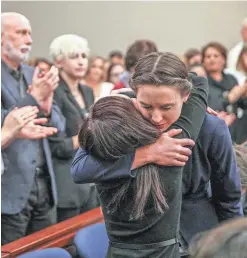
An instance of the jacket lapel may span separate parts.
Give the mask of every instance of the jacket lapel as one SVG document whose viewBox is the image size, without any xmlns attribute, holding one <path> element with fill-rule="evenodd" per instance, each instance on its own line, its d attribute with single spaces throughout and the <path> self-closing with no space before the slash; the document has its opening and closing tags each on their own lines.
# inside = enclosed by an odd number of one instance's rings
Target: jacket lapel
<svg viewBox="0 0 247 258">
<path fill-rule="evenodd" d="M 29 69 L 25 68 L 25 66 L 23 65 L 21 65 L 22 70 L 23 74 L 28 86 L 32 84 L 33 72 L 34 71 L 30 69 L 30 66 Z"/>
<path fill-rule="evenodd" d="M 59 87 L 61 87 L 66 95 L 68 100 L 70 101 L 82 117 L 82 114 L 83 116 L 82 111 L 79 105 L 71 93 L 71 92 L 65 81 L 61 78 L 60 77 L 61 83 Z"/>
<path fill-rule="evenodd" d="M 89 98 L 87 97 L 87 93 L 84 87 L 82 87 L 84 86 L 80 84 L 79 87 L 79 89 L 83 97 L 85 103 L 85 107 L 88 109 L 90 105 L 89 100 L 88 102 Z"/>
<path fill-rule="evenodd" d="M 20 98 L 20 91 L 18 82 L 17 82 L 9 72 L 6 67 L 6 64 L 2 64 L 4 63 L 2 61 L 1 70 L 1 82 L 5 87 L 6 91 L 8 91 L 11 97 L 12 96 L 15 100 L 17 102 Z"/>
</svg>

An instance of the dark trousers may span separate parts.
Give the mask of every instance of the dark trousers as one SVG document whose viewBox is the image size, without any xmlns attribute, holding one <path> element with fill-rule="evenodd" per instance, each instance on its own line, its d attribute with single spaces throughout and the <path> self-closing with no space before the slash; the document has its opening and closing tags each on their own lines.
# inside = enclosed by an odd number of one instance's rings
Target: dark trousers
<svg viewBox="0 0 247 258">
<path fill-rule="evenodd" d="M 57 218 L 58 222 L 61 222 L 66 220 L 83 213 L 93 209 L 100 206 L 99 200 L 98 198 L 98 194 L 96 190 L 95 185 L 92 185 L 91 188 L 90 194 L 88 199 L 84 204 L 82 207 L 68 208 L 57 208 Z M 81 198 L 83 198 L 82 196 Z"/>
<path fill-rule="evenodd" d="M 45 228 L 51 225 L 56 223 L 56 210 L 54 206 L 50 185 L 50 179 L 42 172 L 36 170 L 33 187 L 30 193 L 29 198 L 25 206 L 22 211 L 16 214 L 1 214 L 1 244 L 3 245 L 23 237 L 26 235 L 30 234 Z"/>
</svg>

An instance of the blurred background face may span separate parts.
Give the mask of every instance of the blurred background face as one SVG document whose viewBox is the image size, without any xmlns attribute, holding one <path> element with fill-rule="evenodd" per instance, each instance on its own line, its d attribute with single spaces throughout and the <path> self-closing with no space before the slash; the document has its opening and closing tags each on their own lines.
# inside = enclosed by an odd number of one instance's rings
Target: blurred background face
<svg viewBox="0 0 247 258">
<path fill-rule="evenodd" d="M 111 58 L 111 63 L 113 64 L 117 64 L 124 65 L 124 58 L 120 58 L 120 57 L 115 56 Z"/>
<path fill-rule="evenodd" d="M 88 73 L 88 77 L 92 80 L 94 81 L 101 82 L 103 80 L 104 76 L 104 60 L 100 58 L 96 58 L 93 62 Z"/>
<path fill-rule="evenodd" d="M 45 62 L 42 61 L 37 64 L 37 65 L 39 68 L 43 73 L 47 73 L 50 69 L 51 68 L 50 64 L 49 64 Z"/>
<path fill-rule="evenodd" d="M 81 79 L 84 77 L 88 67 L 88 60 L 84 50 L 82 49 L 68 55 L 63 60 L 59 62 L 59 68 L 62 68 L 62 71 L 69 75 L 71 78 L 76 79 Z"/>
<path fill-rule="evenodd" d="M 224 68 L 225 64 L 225 60 L 221 53 L 216 49 L 212 47 L 209 47 L 205 52 L 204 61 L 203 59 L 203 64 L 205 69 L 208 73 L 213 72 L 222 72 Z"/>
<path fill-rule="evenodd" d="M 200 54 L 198 55 L 193 56 L 190 60 L 189 58 L 188 65 L 201 64 L 202 62 L 202 57 Z"/>
<path fill-rule="evenodd" d="M 109 76 L 109 80 L 111 83 L 116 84 L 120 82 L 120 77 L 122 73 L 123 73 L 125 69 L 124 68 L 122 65 L 115 65 L 111 70 Z"/>
<path fill-rule="evenodd" d="M 23 17 L 19 16 L 21 17 L 14 17 L 9 21 L 8 25 L 3 26 L 2 35 L 2 53 L 10 58 L 10 59 L 19 63 L 27 60 L 29 56 L 31 49 L 32 42 L 31 33 L 31 27 L 29 21 Z"/>
</svg>

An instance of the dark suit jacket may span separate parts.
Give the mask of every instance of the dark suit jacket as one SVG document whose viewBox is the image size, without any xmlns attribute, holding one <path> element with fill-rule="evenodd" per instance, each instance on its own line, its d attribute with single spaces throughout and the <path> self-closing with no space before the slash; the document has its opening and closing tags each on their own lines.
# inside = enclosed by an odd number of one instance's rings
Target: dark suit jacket
<svg viewBox="0 0 247 258">
<path fill-rule="evenodd" d="M 66 120 L 66 129 L 64 134 L 60 136 L 50 137 L 49 141 L 53 157 L 53 161 L 58 192 L 58 208 L 75 208 L 82 207 L 88 199 L 90 194 L 90 184 L 76 185 L 73 181 L 70 173 L 70 169 L 72 162 L 74 156 L 76 152 L 73 148 L 72 137 L 78 134 L 79 128 L 85 118 L 85 114 L 80 107 L 72 95 L 69 89 L 64 80 L 61 79 L 58 87 L 55 92 L 54 98 L 62 113 Z M 83 85 L 79 85 L 81 93 L 84 99 L 86 106 L 86 112 L 94 102 L 94 97 L 92 89 L 90 87 Z"/>
<path fill-rule="evenodd" d="M 191 239 L 196 233 L 210 229 L 216 226 L 219 222 L 243 215 L 241 200 L 241 186 L 239 170 L 237 166 L 229 130 L 224 121 L 215 116 L 210 115 L 206 115 L 205 119 L 196 144 L 193 149 L 192 155 L 184 167 L 183 182 L 183 197 L 180 224 L 180 230 L 183 237 L 188 244 Z"/>
<path fill-rule="evenodd" d="M 2 193 L 1 197 L 2 205 L 2 213 L 9 214 L 15 214 L 21 211 L 24 207 L 26 203 L 33 185 L 37 156 L 38 140 L 17 139 L 12 143 L 3 151 L 8 162 L 7 163 L 6 170 L 2 177 Z M 38 106 L 38 104 L 32 96 L 28 94 L 23 98 L 21 98 L 18 82 L 10 75 L 5 65 L 2 64 L 1 71 L 1 97 L 2 111 L 1 116 L 3 121 L 6 115 L 15 105 L 20 107 L 29 105 L 34 106 Z M 47 139 L 42 140 L 47 165 L 50 176 L 54 203 L 57 204 L 57 193 L 52 161 L 49 145 Z M 50 125 L 56 127 L 60 132 L 65 130 L 65 120 L 57 106 L 53 104 L 52 108 L 50 121 Z M 31 85 L 34 69 L 26 65 L 22 65 L 22 68 L 26 82 Z"/>
</svg>

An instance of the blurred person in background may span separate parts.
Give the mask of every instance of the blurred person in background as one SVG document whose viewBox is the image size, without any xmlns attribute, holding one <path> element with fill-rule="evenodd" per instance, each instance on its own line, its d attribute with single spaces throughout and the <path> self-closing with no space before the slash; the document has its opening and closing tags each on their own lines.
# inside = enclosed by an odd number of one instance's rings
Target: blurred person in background
<svg viewBox="0 0 247 258">
<path fill-rule="evenodd" d="M 233 99 L 231 100 L 237 99 L 236 102 L 237 108 L 236 121 L 230 129 L 233 141 L 238 144 L 241 144 L 247 140 L 247 129 L 246 131 L 247 125 L 247 80 L 243 85 L 238 87 L 234 87 L 228 94 L 228 99 Z"/>
<path fill-rule="evenodd" d="M 234 123 L 236 119 L 236 115 L 234 114 L 230 114 L 224 111 L 218 111 L 217 116 L 222 119 L 224 120 L 228 127 L 229 127 Z M 194 64 L 188 67 L 188 69 L 189 72 L 195 72 L 198 76 L 207 77 L 207 74 L 202 64 Z"/>
<path fill-rule="evenodd" d="M 114 85 L 114 90 L 117 90 L 123 88 L 129 88 L 129 84 L 130 74 L 134 71 L 134 67 L 138 60 L 142 57 L 153 52 L 157 52 L 158 50 L 156 45 L 153 41 L 149 40 L 137 40 L 131 44 L 128 48 L 125 57 L 125 61 L 126 71 L 121 75 L 120 79 L 120 83 Z"/>
<path fill-rule="evenodd" d="M 236 70 L 237 66 L 237 61 L 238 63 L 239 56 L 242 50 L 244 45 L 247 44 L 247 17 L 243 19 L 242 24 L 241 31 L 241 35 L 242 39 L 241 42 L 237 43 L 229 52 L 227 62 L 227 67 L 232 69 L 235 70 Z"/>
<path fill-rule="evenodd" d="M 84 80 L 81 81 L 85 83 L 85 84 L 91 87 L 94 93 L 95 100 L 96 99 L 109 95 L 112 90 L 114 86 L 112 83 L 106 82 L 105 81 L 104 67 L 105 61 L 102 57 L 98 56 L 89 59 L 89 63 L 87 71 L 85 75 Z"/>
<path fill-rule="evenodd" d="M 245 44 L 240 54 L 237 64 L 237 66 L 236 70 L 243 74 L 245 77 L 247 81 L 247 43 Z"/>
<path fill-rule="evenodd" d="M 116 83 L 117 85 L 120 81 L 120 78 L 122 74 L 125 70 L 124 66 L 119 64 L 111 64 L 108 69 L 107 73 L 106 82 L 109 82 L 115 85 Z"/>
<path fill-rule="evenodd" d="M 202 48 L 203 65 L 206 71 L 209 84 L 209 101 L 208 99 L 209 106 L 218 111 L 224 111 L 231 114 L 234 114 L 237 118 L 230 128 L 231 132 L 232 140 L 237 143 L 243 142 L 247 136 L 246 130 L 243 128 L 243 124 L 246 123 L 246 118 L 247 101 L 245 96 L 246 94 L 247 86 L 242 87 L 238 86 L 238 82 L 236 78 L 232 75 L 224 72 L 227 56 L 227 51 L 225 47 L 221 44 L 217 42 L 211 42 Z"/>
<path fill-rule="evenodd" d="M 57 210 L 58 222 L 65 220 L 99 206 L 96 190 L 94 186 L 89 184 L 77 185 L 73 182 L 70 173 L 70 169 L 72 162 L 74 156 L 79 147 L 78 138 L 78 131 L 80 126 L 88 115 L 89 108 L 94 102 L 94 97 L 93 90 L 89 87 L 80 83 L 80 81 L 84 76 L 87 70 L 88 62 L 89 49 L 87 40 L 77 35 L 69 34 L 65 34 L 54 39 L 50 45 L 50 55 L 54 63 L 59 70 L 60 79 L 59 86 L 55 92 L 54 98 L 62 113 L 66 120 L 66 128 L 64 134 L 59 136 L 50 137 L 50 144 L 53 157 L 53 162 L 58 194 L 58 201 Z"/>
<path fill-rule="evenodd" d="M 231 92 L 229 92 L 228 96 L 232 95 L 236 98 L 236 97 L 240 96 L 240 98 L 238 102 L 239 110 L 239 116 L 234 127 L 231 132 L 236 143 L 240 144 L 245 141 L 247 140 L 247 129 L 246 131 L 247 123 L 247 45 L 244 45 L 241 52 L 240 52 L 236 68 L 235 70 L 230 68 L 225 69 L 225 72 L 231 74 L 236 77 L 241 87 L 238 90 L 236 87 L 231 90 Z"/>
<path fill-rule="evenodd" d="M 236 68 L 227 68 L 226 67 L 225 72 L 231 74 L 236 77 L 240 86 L 244 85 L 246 83 L 247 79 L 247 42 L 243 47 L 239 55 L 239 59 L 238 57 Z"/>
<path fill-rule="evenodd" d="M 111 62 L 109 60 L 105 60 L 104 65 L 104 81 L 107 81 L 107 77 L 109 66 L 110 68 Z"/>
<path fill-rule="evenodd" d="M 193 48 L 188 50 L 187 50 L 184 55 L 185 63 L 187 67 L 194 65 L 197 65 L 202 63 L 202 57 L 201 52 L 197 49 Z"/>
<path fill-rule="evenodd" d="M 121 51 L 117 50 L 113 50 L 115 51 L 111 51 L 109 54 L 109 58 L 108 58 L 111 64 L 119 64 L 123 66 L 124 66 L 124 56 Z"/>
<path fill-rule="evenodd" d="M 36 58 L 34 62 L 34 67 L 39 67 L 40 71 L 40 73 L 46 74 L 51 68 L 53 65 L 54 64 L 47 59 L 45 58 Z"/>
<path fill-rule="evenodd" d="M 242 197 L 244 215 L 247 216 L 247 147 L 246 142 L 245 144 L 239 145 L 234 144 L 233 148 L 234 148 L 235 153 L 238 166 L 240 170 L 240 174 L 242 189 Z"/>
</svg>

